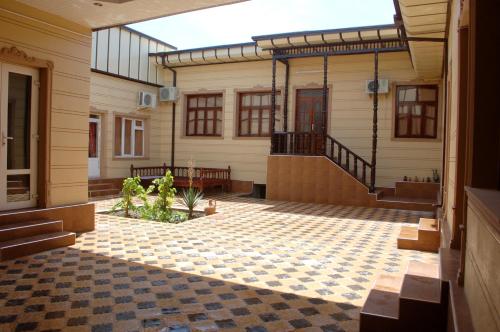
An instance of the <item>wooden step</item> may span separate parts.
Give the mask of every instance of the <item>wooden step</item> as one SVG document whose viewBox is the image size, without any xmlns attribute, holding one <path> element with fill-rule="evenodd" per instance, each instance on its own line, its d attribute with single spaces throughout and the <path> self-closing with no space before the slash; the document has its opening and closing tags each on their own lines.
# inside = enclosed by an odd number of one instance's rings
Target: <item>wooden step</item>
<svg viewBox="0 0 500 332">
<path fill-rule="evenodd" d="M 397 241 L 398 249 L 404 249 L 437 252 L 440 246 L 440 233 L 438 225 L 435 219 L 420 218 L 418 227 L 402 226 Z"/>
<path fill-rule="evenodd" d="M 400 308 L 399 317 L 401 329 L 405 331 L 442 331 L 445 325 L 445 307 L 441 302 L 441 281 L 439 278 L 439 269 L 438 265 L 413 261 L 408 265 L 408 270 L 404 277 L 400 293 Z"/>
<path fill-rule="evenodd" d="M 403 277 L 396 275 L 386 275 L 382 274 L 377 279 L 372 289 L 369 294 L 365 303 L 360 313 L 360 332 L 385 332 L 398 331 L 399 327 L 399 293 L 402 286 Z"/>
<path fill-rule="evenodd" d="M 20 222 L 22 223 L 9 224 L 0 226 L 0 242 L 8 241 L 26 237 L 29 237 L 42 234 L 55 233 L 63 231 L 63 220 L 33 220 L 35 221 Z"/>
<path fill-rule="evenodd" d="M 48 250 L 68 246 L 75 244 L 76 238 L 75 233 L 62 231 L 64 232 L 59 232 L 26 237 L 8 241 L 0 242 L 0 261 L 8 260 Z"/>
<path fill-rule="evenodd" d="M 120 189 L 100 189 L 98 190 L 89 190 L 88 194 L 90 198 L 96 197 L 113 196 L 119 195 L 121 191 Z"/>
</svg>

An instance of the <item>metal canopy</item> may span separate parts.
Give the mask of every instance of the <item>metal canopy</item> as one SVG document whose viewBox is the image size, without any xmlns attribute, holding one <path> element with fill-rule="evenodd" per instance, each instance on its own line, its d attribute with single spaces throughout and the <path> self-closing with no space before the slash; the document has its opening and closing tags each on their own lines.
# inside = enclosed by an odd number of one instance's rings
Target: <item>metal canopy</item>
<svg viewBox="0 0 500 332">
<path fill-rule="evenodd" d="M 170 67 L 184 67 L 191 66 L 255 61 L 270 60 L 274 57 L 279 60 L 289 58 L 342 55 L 364 54 L 377 52 L 393 52 L 408 51 L 408 44 L 406 39 L 402 37 L 401 29 L 394 25 L 373 26 L 341 29 L 310 31 L 252 37 L 254 42 L 173 51 L 150 53 L 150 56 L 159 57 L 163 65 Z"/>
</svg>

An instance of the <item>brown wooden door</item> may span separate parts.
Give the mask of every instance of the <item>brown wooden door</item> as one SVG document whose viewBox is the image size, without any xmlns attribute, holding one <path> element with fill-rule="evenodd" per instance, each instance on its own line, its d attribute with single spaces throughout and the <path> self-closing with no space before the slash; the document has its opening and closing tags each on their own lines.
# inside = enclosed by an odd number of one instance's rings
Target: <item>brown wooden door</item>
<svg viewBox="0 0 500 332">
<path fill-rule="evenodd" d="M 327 123 L 327 113 L 323 111 L 323 89 L 298 89 L 296 93 L 296 112 L 295 131 L 300 134 L 297 135 L 296 149 L 300 150 L 304 154 L 312 154 L 319 155 L 323 153 L 324 151 Z"/>
</svg>

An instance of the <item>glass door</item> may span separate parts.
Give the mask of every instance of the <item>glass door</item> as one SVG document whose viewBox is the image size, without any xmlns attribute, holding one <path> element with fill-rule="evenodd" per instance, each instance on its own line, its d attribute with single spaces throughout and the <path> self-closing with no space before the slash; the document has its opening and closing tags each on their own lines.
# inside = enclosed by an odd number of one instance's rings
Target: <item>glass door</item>
<svg viewBox="0 0 500 332">
<path fill-rule="evenodd" d="M 0 63 L 0 176 L 0 210 L 7 210 L 34 207 L 37 201 L 37 171 L 37 149 L 38 133 L 37 126 L 39 73 L 35 69 Z"/>
<path fill-rule="evenodd" d="M 326 136 L 327 120 L 327 113 L 323 111 L 323 89 L 298 89 L 296 96 L 296 114 L 295 129 L 298 134 L 297 137 L 300 138 L 296 144 L 296 149 L 305 154 L 322 154 L 324 150 Z"/>
<path fill-rule="evenodd" d="M 100 174 L 100 118 L 96 115 L 91 115 L 89 119 L 89 137 L 88 160 L 88 174 L 89 178 L 99 178 Z"/>
</svg>

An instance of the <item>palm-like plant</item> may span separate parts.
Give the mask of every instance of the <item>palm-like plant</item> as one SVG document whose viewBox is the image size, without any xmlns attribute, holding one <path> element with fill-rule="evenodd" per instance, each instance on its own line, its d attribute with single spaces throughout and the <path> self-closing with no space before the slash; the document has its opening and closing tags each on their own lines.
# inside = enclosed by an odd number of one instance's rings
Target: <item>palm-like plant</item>
<svg viewBox="0 0 500 332">
<path fill-rule="evenodd" d="M 182 202 L 187 208 L 188 210 L 188 219 L 192 219 L 193 215 L 193 211 L 203 198 L 203 193 L 195 188 L 190 187 L 186 190 L 183 191 Z"/>
</svg>

